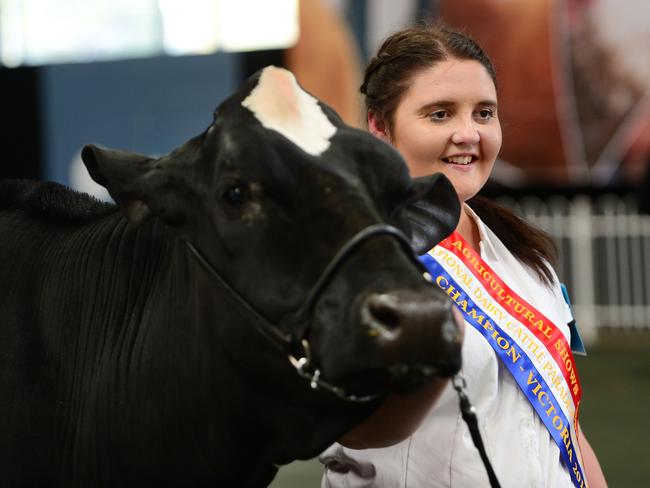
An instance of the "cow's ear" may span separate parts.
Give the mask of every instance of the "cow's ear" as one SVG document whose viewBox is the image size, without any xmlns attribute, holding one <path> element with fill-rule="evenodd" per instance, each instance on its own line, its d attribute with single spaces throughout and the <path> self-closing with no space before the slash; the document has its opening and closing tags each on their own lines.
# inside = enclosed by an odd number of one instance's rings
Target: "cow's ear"
<svg viewBox="0 0 650 488">
<path fill-rule="evenodd" d="M 411 236 L 411 245 L 418 255 L 426 253 L 442 240 L 453 232 L 459 221 L 461 208 L 459 199 L 450 181 L 441 172 L 428 176 L 414 179 L 412 186 L 412 199 L 405 209 Z"/>
<path fill-rule="evenodd" d="M 83 148 L 81 155 L 91 177 L 98 183 L 106 188 L 113 199 L 122 208 L 130 222 L 138 225 L 148 219 L 151 215 L 156 214 L 172 225 L 179 225 L 181 221 L 181 211 L 182 205 L 178 205 L 173 183 L 173 171 L 157 160 L 132 152 L 102 148 L 92 145 L 88 145 Z"/>
</svg>

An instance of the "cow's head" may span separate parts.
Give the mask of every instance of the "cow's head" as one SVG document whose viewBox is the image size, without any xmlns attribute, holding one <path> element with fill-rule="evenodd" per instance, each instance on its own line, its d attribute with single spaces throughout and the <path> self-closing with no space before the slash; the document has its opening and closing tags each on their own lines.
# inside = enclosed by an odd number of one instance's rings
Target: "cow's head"
<svg viewBox="0 0 650 488">
<path fill-rule="evenodd" d="M 297 360 L 308 355 L 307 373 L 318 371 L 321 380 L 350 395 L 380 394 L 417 387 L 437 375 L 452 375 L 460 366 L 460 338 L 448 298 L 424 278 L 410 247 L 425 253 L 454 229 L 459 215 L 459 201 L 449 182 L 440 174 L 412 181 L 401 157 L 393 148 L 365 132 L 348 126 L 330 109 L 302 90 L 290 72 L 270 66 L 249 79 L 239 91 L 220 105 L 208 130 L 162 158 L 154 159 L 136 154 L 87 146 L 81 155 L 93 179 L 105 186 L 133 223 L 139 224 L 153 214 L 177 230 L 196 252 L 196 268 L 215 277 L 215 288 L 232 287 L 232 293 L 252 308 L 252 322 L 258 313 L 262 331 Z M 259 334 L 254 326 L 247 333 Z"/>
</svg>

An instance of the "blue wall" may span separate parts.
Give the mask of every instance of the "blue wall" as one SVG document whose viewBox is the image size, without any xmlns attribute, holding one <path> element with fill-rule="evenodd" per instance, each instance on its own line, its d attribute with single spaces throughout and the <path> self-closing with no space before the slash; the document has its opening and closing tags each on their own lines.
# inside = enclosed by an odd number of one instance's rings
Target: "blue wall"
<svg viewBox="0 0 650 488">
<path fill-rule="evenodd" d="M 111 62 L 43 66 L 40 78 L 41 120 L 43 139 L 43 178 L 71 185 L 69 165 L 85 144 L 90 143 L 152 155 L 164 154 L 204 130 L 212 122 L 212 114 L 217 105 L 235 90 L 241 79 L 237 54 L 218 53 L 204 56 L 169 57 Z"/>
</svg>

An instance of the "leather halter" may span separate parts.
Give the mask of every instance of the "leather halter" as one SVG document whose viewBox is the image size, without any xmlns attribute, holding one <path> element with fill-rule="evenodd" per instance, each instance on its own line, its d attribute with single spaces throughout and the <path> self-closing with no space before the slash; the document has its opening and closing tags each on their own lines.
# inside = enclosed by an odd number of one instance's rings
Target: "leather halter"
<svg viewBox="0 0 650 488">
<path fill-rule="evenodd" d="M 236 301 L 247 313 L 258 331 L 288 355 L 288 359 L 297 371 L 299 375 L 309 380 L 312 388 L 326 390 L 343 399 L 356 402 L 365 402 L 375 399 L 377 395 L 359 396 L 347 393 L 340 387 L 328 383 L 320 379 L 321 372 L 312 362 L 309 343 L 307 337 L 313 317 L 313 311 L 320 296 L 331 280 L 347 258 L 366 241 L 375 236 L 391 236 L 399 242 L 407 254 L 418 268 L 423 268 L 411 247 L 409 240 L 402 231 L 393 226 L 382 224 L 374 224 L 360 230 L 342 246 L 329 262 L 310 291 L 304 303 L 297 312 L 294 321 L 299 324 L 300 336 L 294 337 L 290 332 L 284 333 L 263 315 L 243 296 L 228 283 L 214 267 L 191 242 L 186 241 L 187 246 L 195 257 L 209 273 Z"/>
</svg>

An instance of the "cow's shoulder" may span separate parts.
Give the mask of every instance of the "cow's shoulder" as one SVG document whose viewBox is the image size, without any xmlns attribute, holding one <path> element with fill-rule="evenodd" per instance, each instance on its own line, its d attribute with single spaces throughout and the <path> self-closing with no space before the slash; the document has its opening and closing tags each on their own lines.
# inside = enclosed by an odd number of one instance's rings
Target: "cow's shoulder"
<svg viewBox="0 0 650 488">
<path fill-rule="evenodd" d="M 31 216 L 40 218 L 55 223 L 82 223 L 96 219 L 117 211 L 117 206 L 101 201 L 85 193 L 78 192 L 58 183 L 47 181 L 23 180 L 0 180 L 0 210 L 20 210 Z"/>
</svg>

